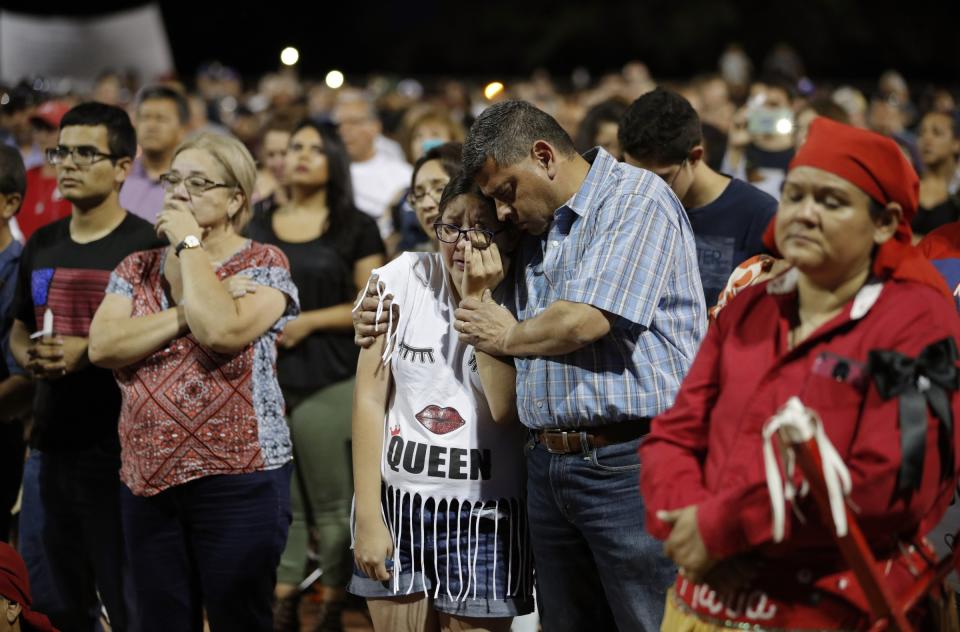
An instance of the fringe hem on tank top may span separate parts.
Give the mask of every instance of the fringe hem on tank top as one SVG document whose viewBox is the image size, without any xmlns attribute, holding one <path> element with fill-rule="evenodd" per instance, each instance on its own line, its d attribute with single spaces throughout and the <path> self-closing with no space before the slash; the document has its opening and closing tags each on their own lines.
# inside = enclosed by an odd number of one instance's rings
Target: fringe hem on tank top
<svg viewBox="0 0 960 632">
<path fill-rule="evenodd" d="M 393 542 L 393 566 L 392 589 L 395 595 L 410 595 L 415 590 L 431 597 L 425 578 L 424 546 L 420 546 L 420 585 L 415 587 L 417 573 L 410 573 L 409 583 L 402 585 L 400 579 L 400 552 L 402 547 L 408 547 L 411 561 L 417 556 L 413 539 L 403 540 L 404 526 L 410 534 L 415 533 L 413 499 L 419 497 L 421 507 L 432 500 L 434 509 L 431 525 L 427 525 L 421 510 L 418 527 L 421 544 L 426 528 L 432 529 L 434 543 L 444 537 L 445 548 L 448 552 L 452 534 L 456 542 L 456 555 L 447 555 L 447 567 L 442 570 L 438 567 L 437 545 L 433 546 L 433 569 L 437 574 L 444 573 L 447 598 L 459 601 L 476 598 L 478 586 L 476 568 L 479 551 L 480 520 L 486 517 L 494 517 L 494 554 L 490 576 L 496 579 L 498 570 L 507 565 L 506 588 L 505 594 L 498 590 L 496 581 L 492 582 L 492 599 L 500 599 L 531 596 L 533 587 L 533 561 L 524 501 L 517 498 L 504 498 L 492 500 L 476 500 L 451 497 L 432 497 L 385 485 L 381 505 L 381 516 L 391 535 Z M 455 532 L 451 534 L 451 520 L 447 520 L 445 528 L 438 532 L 438 524 L 441 513 L 449 515 L 451 506 L 456 506 L 456 516 L 467 512 L 467 550 L 464 555 L 460 545 L 462 532 L 460 519 L 456 520 Z M 351 550 L 355 543 L 355 507 L 351 506 Z M 507 542 L 507 560 L 500 559 L 498 544 L 504 538 Z M 449 590 L 451 573 L 457 578 L 460 591 L 455 595 Z M 499 529 L 501 510 L 506 511 L 508 524 L 505 532 Z M 408 524 L 403 526 L 403 506 L 410 502 Z M 433 599 L 440 595 L 441 582 L 434 581 Z M 436 509 L 444 502 L 447 508 L 443 513 Z M 453 558 L 457 561 L 455 570 L 451 569 Z"/>
</svg>

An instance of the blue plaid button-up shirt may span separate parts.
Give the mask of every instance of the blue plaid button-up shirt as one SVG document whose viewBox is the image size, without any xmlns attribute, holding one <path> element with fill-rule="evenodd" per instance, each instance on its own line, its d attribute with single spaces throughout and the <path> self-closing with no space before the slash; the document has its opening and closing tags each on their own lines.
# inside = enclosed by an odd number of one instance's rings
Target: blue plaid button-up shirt
<svg viewBox="0 0 960 632">
<path fill-rule="evenodd" d="M 655 174 L 619 163 L 601 148 L 584 156 L 593 163 L 585 180 L 571 200 L 556 211 L 546 236 L 525 238 L 521 251 L 517 279 L 517 315 L 522 321 L 536 316 L 557 300 L 589 304 L 616 317 L 609 335 L 572 353 L 560 356 L 516 358 L 519 419 L 530 428 L 566 428 L 595 426 L 640 417 L 652 417 L 669 407 L 706 331 L 707 317 L 699 274 L 693 233 L 684 209 L 669 187 Z"/>
</svg>

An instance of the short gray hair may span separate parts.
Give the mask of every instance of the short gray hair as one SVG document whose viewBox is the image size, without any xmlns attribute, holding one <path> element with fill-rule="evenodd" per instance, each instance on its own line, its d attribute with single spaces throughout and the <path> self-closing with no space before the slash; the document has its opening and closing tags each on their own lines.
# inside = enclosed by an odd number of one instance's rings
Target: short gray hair
<svg viewBox="0 0 960 632">
<path fill-rule="evenodd" d="M 475 177 L 490 157 L 499 166 L 508 166 L 517 163 L 528 155 L 534 142 L 541 140 L 551 143 L 564 155 L 576 154 L 576 150 L 572 140 L 554 118 L 525 101 L 505 101 L 493 105 L 484 110 L 471 126 L 463 147 L 463 170 L 469 177 Z"/>
</svg>

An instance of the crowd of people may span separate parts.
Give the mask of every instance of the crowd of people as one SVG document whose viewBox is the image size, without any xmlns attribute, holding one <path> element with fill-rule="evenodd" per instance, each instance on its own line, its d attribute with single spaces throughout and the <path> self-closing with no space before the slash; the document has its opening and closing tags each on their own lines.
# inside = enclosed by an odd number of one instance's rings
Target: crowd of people
<svg viewBox="0 0 960 632">
<path fill-rule="evenodd" d="M 950 90 L 930 87 L 917 94 L 892 70 L 869 88 L 810 81 L 794 53 L 777 48 L 755 77 L 741 48 L 729 48 L 717 74 L 657 83 L 638 61 L 594 81 L 578 72 L 567 85 L 543 72 L 493 88 L 461 80 L 370 80 L 335 89 L 285 70 L 251 83 L 220 63 L 204 66 L 191 86 L 172 78 L 141 85 L 126 73 L 104 72 L 87 93 L 51 94 L 36 80 L 0 90 L 0 541 L 0 594 L 0 630 L 129 631 L 342 630 L 344 609 L 361 604 L 377 631 L 582 630 L 866 629 L 874 613 L 835 537 L 846 528 L 801 491 L 804 476 L 792 469 L 791 435 L 776 424 L 809 423 L 822 451 L 838 455 L 846 496 L 893 593 L 903 593 L 946 552 L 960 520 L 952 504 L 960 475 L 958 340 L 960 333 L 960 112 Z M 917 629 L 956 630 L 956 584 L 937 584 L 907 615 Z"/>
</svg>

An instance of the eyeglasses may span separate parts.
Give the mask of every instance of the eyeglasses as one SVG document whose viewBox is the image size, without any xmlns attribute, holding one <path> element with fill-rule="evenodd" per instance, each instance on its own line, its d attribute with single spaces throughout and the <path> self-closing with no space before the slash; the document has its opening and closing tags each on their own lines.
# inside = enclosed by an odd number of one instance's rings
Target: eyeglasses
<svg viewBox="0 0 960 632">
<path fill-rule="evenodd" d="M 165 192 L 171 193 L 182 183 L 189 195 L 200 195 L 214 188 L 229 188 L 231 185 L 216 182 L 202 176 L 196 175 L 189 176 L 185 178 L 176 172 L 166 172 L 159 177 L 160 183 Z"/>
<path fill-rule="evenodd" d="M 411 206 L 417 206 L 421 204 L 428 195 L 434 202 L 439 203 L 440 198 L 445 187 L 445 184 L 436 184 L 420 191 L 413 189 L 408 193 L 408 201 Z"/>
<path fill-rule="evenodd" d="M 114 154 L 106 153 L 99 151 L 96 147 L 87 145 L 75 146 L 58 145 L 58 146 L 46 150 L 45 155 L 47 162 L 52 165 L 59 165 L 63 163 L 68 156 L 71 156 L 75 165 L 79 167 L 84 167 L 89 166 L 101 160 L 108 159 L 113 160 L 120 157 Z"/>
<path fill-rule="evenodd" d="M 467 237 L 473 247 L 483 249 L 489 247 L 496 235 L 502 232 L 505 228 L 494 231 L 479 228 L 461 229 L 459 226 L 437 222 L 434 226 L 438 240 L 444 243 L 455 244 L 459 242 L 462 237 Z"/>
</svg>

